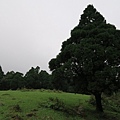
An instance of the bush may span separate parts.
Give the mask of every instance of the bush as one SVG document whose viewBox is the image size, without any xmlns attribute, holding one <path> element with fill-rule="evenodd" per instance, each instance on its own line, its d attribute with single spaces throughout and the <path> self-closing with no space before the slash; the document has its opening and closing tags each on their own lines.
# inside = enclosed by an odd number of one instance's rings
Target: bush
<svg viewBox="0 0 120 120">
<path fill-rule="evenodd" d="M 64 112 L 70 115 L 79 115 L 83 117 L 84 116 L 85 116 L 83 107 L 80 105 L 72 107 L 65 105 L 65 103 L 61 100 L 56 97 L 57 98 L 54 98 L 50 97 L 48 101 L 48 102 L 43 103 L 41 106 L 43 107 L 50 108 L 55 110 Z"/>
</svg>

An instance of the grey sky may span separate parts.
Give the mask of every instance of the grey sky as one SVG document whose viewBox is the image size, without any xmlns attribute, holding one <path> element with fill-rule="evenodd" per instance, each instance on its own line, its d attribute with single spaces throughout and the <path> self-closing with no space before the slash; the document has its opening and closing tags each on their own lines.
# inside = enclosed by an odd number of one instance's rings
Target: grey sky
<svg viewBox="0 0 120 120">
<path fill-rule="evenodd" d="M 27 72 L 31 67 L 41 66 L 39 67 L 43 70 L 49 71 L 48 64 L 49 61 L 59 53 L 61 46 L 62 42 L 66 40 L 66 39 L 70 37 L 70 31 L 78 24 L 80 17 L 80 16 L 85 8 L 86 8 L 88 4 L 93 4 L 96 9 L 104 16 L 108 23 L 114 24 L 119 30 L 120 28 L 120 0 L 0 0 L 0 64 L 2 67 L 4 72 L 11 71 L 11 70 L 16 71 L 18 71 L 23 73 Z"/>
</svg>

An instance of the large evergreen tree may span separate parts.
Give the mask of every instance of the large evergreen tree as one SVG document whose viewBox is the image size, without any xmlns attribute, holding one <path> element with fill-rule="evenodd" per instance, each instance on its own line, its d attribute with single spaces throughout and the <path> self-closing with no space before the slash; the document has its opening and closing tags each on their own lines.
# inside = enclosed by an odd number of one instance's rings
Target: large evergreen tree
<svg viewBox="0 0 120 120">
<path fill-rule="evenodd" d="M 75 27 L 71 32 L 71 37 L 67 40 L 63 42 L 61 52 L 54 58 L 49 62 L 49 67 L 53 74 L 55 84 L 63 82 L 63 87 L 65 82 L 63 80 L 67 81 L 67 83 L 72 83 L 73 86 L 74 84 L 75 92 L 87 93 L 90 93 L 94 95 L 96 100 L 96 110 L 102 112 L 103 110 L 101 103 L 101 94 L 104 92 L 111 93 L 117 90 L 120 86 L 120 35 L 120 31 L 116 29 L 116 27 L 110 24 L 106 23 L 106 21 L 102 15 L 92 6 L 94 5 L 88 5 L 81 16 L 78 26 Z M 59 75 L 61 77 L 58 79 Z"/>
</svg>

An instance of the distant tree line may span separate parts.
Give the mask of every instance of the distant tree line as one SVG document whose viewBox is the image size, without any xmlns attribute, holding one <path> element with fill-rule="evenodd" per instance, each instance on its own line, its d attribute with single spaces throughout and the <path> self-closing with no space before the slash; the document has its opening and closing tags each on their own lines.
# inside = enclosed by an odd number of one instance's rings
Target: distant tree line
<svg viewBox="0 0 120 120">
<path fill-rule="evenodd" d="M 26 88 L 27 89 L 52 89 L 61 90 L 67 92 L 74 92 L 74 86 L 75 88 L 74 84 L 71 83 L 73 82 L 68 81 L 63 78 L 61 72 L 59 75 L 56 82 L 54 79 L 54 76 L 53 75 L 48 73 L 44 70 L 40 70 L 40 67 L 39 66 L 35 67 L 37 68 L 31 67 L 29 71 L 25 73 L 25 75 L 22 73 L 18 72 L 10 71 L 5 74 L 3 71 L 1 65 L 0 67 L 0 90 L 14 90 Z"/>
<path fill-rule="evenodd" d="M 4 73 L 1 66 L 0 67 L 0 90 L 7 90 L 11 89 L 13 90 L 26 88 L 27 89 L 42 89 L 40 88 L 49 89 L 53 89 L 52 80 L 52 76 L 45 71 L 43 70 L 40 71 L 40 67 L 38 65 L 36 68 L 32 67 L 24 76 L 23 73 L 17 72 L 12 71 L 8 72 L 5 74 Z"/>
</svg>

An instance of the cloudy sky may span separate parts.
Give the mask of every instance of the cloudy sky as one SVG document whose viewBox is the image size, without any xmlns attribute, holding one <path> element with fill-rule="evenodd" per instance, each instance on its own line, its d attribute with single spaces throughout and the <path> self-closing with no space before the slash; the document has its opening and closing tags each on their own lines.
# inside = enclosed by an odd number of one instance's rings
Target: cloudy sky
<svg viewBox="0 0 120 120">
<path fill-rule="evenodd" d="M 58 54 L 60 50 L 62 42 L 66 40 L 66 39 L 70 37 L 70 32 L 78 23 L 81 15 L 88 4 L 93 4 L 96 9 L 105 17 L 108 23 L 114 24 L 117 28 L 118 29 L 120 29 L 120 0 L 0 0 L 0 65 L 1 65 L 4 72 L 11 71 L 18 71 L 24 73 L 26 72 L 32 67 L 40 66 L 41 69 L 49 72 L 48 63 L 48 62 Z"/>
</svg>

